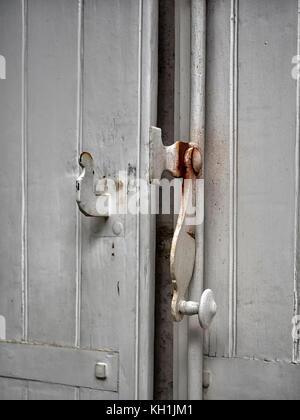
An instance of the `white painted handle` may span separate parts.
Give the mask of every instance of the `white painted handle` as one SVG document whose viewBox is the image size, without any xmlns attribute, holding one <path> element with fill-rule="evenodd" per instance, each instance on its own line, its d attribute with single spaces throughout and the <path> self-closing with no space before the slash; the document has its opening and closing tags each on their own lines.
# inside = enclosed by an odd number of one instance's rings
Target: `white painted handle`
<svg viewBox="0 0 300 420">
<path fill-rule="evenodd" d="M 208 329 L 210 326 L 217 312 L 217 307 L 214 296 L 212 290 L 208 289 L 202 293 L 199 303 L 191 301 L 181 301 L 179 305 L 180 311 L 183 315 L 191 316 L 198 314 L 199 322 L 203 329 Z"/>
</svg>

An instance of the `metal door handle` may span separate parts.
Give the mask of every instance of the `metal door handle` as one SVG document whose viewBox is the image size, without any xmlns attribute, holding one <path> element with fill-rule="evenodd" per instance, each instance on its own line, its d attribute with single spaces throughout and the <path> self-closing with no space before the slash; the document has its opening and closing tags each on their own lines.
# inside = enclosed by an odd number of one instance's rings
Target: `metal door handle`
<svg viewBox="0 0 300 420">
<path fill-rule="evenodd" d="M 196 249 L 195 232 L 195 220 L 196 214 L 188 215 L 189 209 L 195 209 L 196 203 L 196 180 L 201 175 L 202 167 L 202 159 L 201 152 L 197 145 L 190 143 L 178 142 L 171 146 L 165 147 L 162 142 L 162 134 L 159 128 L 151 127 L 150 132 L 150 182 L 154 182 L 154 180 L 160 180 L 164 169 L 169 172 L 175 177 L 184 179 L 182 190 L 181 207 L 172 243 L 170 262 L 171 277 L 173 288 L 173 298 L 171 308 L 173 319 L 178 322 L 182 320 L 185 315 L 194 315 L 198 314 L 200 324 L 202 328 L 208 329 L 216 313 L 217 308 L 212 290 L 205 290 L 200 299 L 199 303 L 186 300 L 187 293 L 194 269 Z"/>
</svg>

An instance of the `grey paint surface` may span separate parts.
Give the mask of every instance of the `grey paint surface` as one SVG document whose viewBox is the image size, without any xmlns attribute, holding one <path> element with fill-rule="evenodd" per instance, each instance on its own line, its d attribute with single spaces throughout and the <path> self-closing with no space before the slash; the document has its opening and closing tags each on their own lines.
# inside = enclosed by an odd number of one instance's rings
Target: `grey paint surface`
<svg viewBox="0 0 300 420">
<path fill-rule="evenodd" d="M 244 332 L 238 336 L 237 343 L 238 353 L 245 355 L 256 355 L 288 360 L 291 358 L 291 317 L 293 309 L 294 243 L 295 173 L 294 156 L 295 152 L 296 124 L 295 83 L 291 76 L 291 59 L 297 50 L 297 1 L 283 2 L 261 2 L 256 7 L 244 1 L 240 1 L 239 52 L 239 95 L 238 124 L 238 187 L 237 240 L 238 246 L 237 273 L 238 283 L 237 310 L 238 316 L 237 329 Z M 251 50 L 250 45 L 255 45 L 255 50 Z"/>
<path fill-rule="evenodd" d="M 76 291 L 76 254 L 75 250 L 76 236 L 76 208 L 73 203 L 74 195 L 74 182 L 76 135 L 76 109 L 77 55 L 77 6 L 68 0 L 49 2 L 34 0 L 28 2 L 27 19 L 27 36 L 25 82 L 26 87 L 25 110 L 25 137 L 27 152 L 24 161 L 27 173 L 25 184 L 26 225 L 25 229 L 26 237 L 25 249 L 26 269 L 24 309 L 26 318 L 25 337 L 28 341 L 64 345 L 75 345 L 75 329 L 74 306 Z"/>
<path fill-rule="evenodd" d="M 205 246 L 206 250 L 205 267 L 205 285 L 215 291 L 218 304 L 218 313 L 206 343 L 206 351 L 211 357 L 205 360 L 204 367 L 212 372 L 211 384 L 204 396 L 208 399 L 280 399 L 299 399 L 299 366 L 291 363 L 293 358 L 292 319 L 294 315 L 294 290 L 299 281 L 294 278 L 294 254 L 300 251 L 294 248 L 295 238 L 295 180 L 299 169 L 295 163 L 295 146 L 298 141 L 297 130 L 296 81 L 291 77 L 292 59 L 297 53 L 298 19 L 298 3 L 294 0 L 284 1 L 219 1 L 209 0 L 208 5 L 207 83 L 206 190 L 205 209 L 206 213 Z M 230 18 L 235 10 L 239 14 L 236 23 Z"/>
<path fill-rule="evenodd" d="M 211 358 L 205 360 L 205 367 L 211 371 L 211 384 L 209 388 L 204 391 L 204 398 L 208 400 L 299 400 L 300 378 L 300 368 L 290 363 L 282 362 L 268 362 L 261 360 L 245 359 L 239 358 L 231 359 Z"/>
<path fill-rule="evenodd" d="M 147 151 L 149 126 L 156 123 L 157 61 L 157 1 L 115 0 L 87 1 L 65 0 L 2 0 L 0 4 L 1 33 L 0 50 L 7 60 L 7 80 L 1 80 L 0 89 L 1 124 L 2 132 L 1 174 L 0 189 L 2 200 L 0 224 L 1 233 L 0 258 L 0 314 L 7 319 L 6 339 L 19 342 L 32 342 L 71 348 L 71 353 L 84 354 L 81 348 L 119 353 L 119 366 L 111 372 L 111 379 L 119 388 L 90 386 L 91 390 L 77 386 L 59 364 L 49 367 L 49 376 L 38 371 L 34 379 L 30 373 L 14 371 L 11 379 L 0 378 L 0 398 L 36 399 L 41 398 L 92 399 L 151 398 L 153 385 L 154 237 L 153 222 L 150 217 L 127 216 L 121 219 L 123 231 L 119 237 L 112 233 L 111 225 L 81 217 L 76 206 L 75 181 L 79 173 L 78 157 L 83 148 L 94 154 L 98 176 L 116 177 L 120 169 L 147 178 Z M 0 346 L 0 355 L 5 366 L 6 346 L 10 345 L 20 367 L 25 360 L 25 344 L 9 344 L 2 342 Z M 94 381 L 94 369 L 79 363 L 78 372 Z M 51 383 L 51 370 L 64 376 L 63 386 Z M 43 381 L 39 388 L 30 379 Z M 42 346 L 39 350 L 41 359 L 45 350 Z"/>
<path fill-rule="evenodd" d="M 38 345 L 18 343 L 1 343 L 0 366 L 0 376 L 7 378 L 16 378 L 54 384 L 66 385 L 75 387 L 118 392 L 118 368 L 119 366 L 118 353 L 89 350 L 54 346 Z M 98 380 L 95 375 L 96 363 L 102 363 L 106 365 L 106 377 L 102 380 Z"/>
<path fill-rule="evenodd" d="M 211 384 L 209 388 L 204 391 L 204 398 L 208 400 L 212 399 L 217 400 L 299 400 L 300 378 L 300 369 L 291 363 L 279 362 L 266 362 L 266 361 L 237 358 L 233 359 L 205 358 L 205 367 L 211 371 Z"/>
<path fill-rule="evenodd" d="M 1 33 L 1 50 L 7 61 L 7 70 L 11 74 L 5 81 L 1 79 L 1 124 L 2 136 L 7 140 L 1 142 L 2 149 L 0 171 L 1 201 L 1 210 L 0 227 L 1 231 L 0 242 L 1 288 L 5 289 L 5 294 L 0 292 L 0 304 L 7 323 L 7 337 L 11 339 L 22 339 L 22 325 L 21 321 L 22 313 L 22 291 L 21 287 L 22 269 L 22 249 L 21 245 L 22 231 L 21 225 L 22 217 L 22 137 L 22 104 L 21 100 L 22 84 L 22 15 L 19 3 L 12 1 L 1 1 L 0 5 Z"/>
<path fill-rule="evenodd" d="M 209 287 L 214 291 L 218 305 L 218 313 L 211 327 L 211 334 L 209 342 L 209 348 L 205 351 L 214 354 L 218 351 L 220 355 L 228 354 L 228 339 L 229 333 L 228 329 L 229 293 L 228 281 L 229 269 L 229 156 L 229 70 L 230 40 L 230 1 L 209 1 L 207 15 L 207 73 L 206 90 L 207 94 L 206 119 L 205 194 L 205 287 Z"/>
</svg>

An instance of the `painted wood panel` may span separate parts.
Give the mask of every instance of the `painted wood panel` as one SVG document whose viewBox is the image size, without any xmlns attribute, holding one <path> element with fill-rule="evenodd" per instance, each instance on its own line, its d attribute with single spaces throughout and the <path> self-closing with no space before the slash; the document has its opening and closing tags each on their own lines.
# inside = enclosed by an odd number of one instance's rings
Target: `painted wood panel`
<svg viewBox="0 0 300 420">
<path fill-rule="evenodd" d="M 0 376 L 10 378 L 29 380 L 78 387 L 90 388 L 91 389 L 118 392 L 118 371 L 119 365 L 117 353 L 64 347 L 31 344 L 9 343 L 0 343 Z M 97 379 L 95 372 L 97 363 L 102 363 L 106 365 L 106 378 L 101 379 Z"/>
<path fill-rule="evenodd" d="M 294 252 L 295 162 L 294 158 L 296 133 L 296 85 L 291 76 L 291 60 L 297 50 L 297 1 L 291 0 L 285 2 L 269 1 L 249 2 L 242 0 L 239 5 L 239 37 L 238 52 L 239 72 L 238 97 L 238 144 L 237 237 L 237 353 L 244 356 L 269 357 L 287 360 L 291 360 L 291 322 L 293 313 L 294 285 Z"/>
<path fill-rule="evenodd" d="M 209 287 L 214 291 L 218 305 L 218 314 L 213 323 L 209 334 L 206 338 L 205 353 L 212 355 L 223 355 L 228 354 L 229 318 L 229 278 L 230 256 L 230 236 L 229 232 L 230 210 L 230 165 L 229 161 L 230 149 L 230 129 L 229 125 L 230 113 L 230 28 L 230 0 L 212 0 L 208 2 L 207 19 L 207 72 L 206 99 L 207 103 L 206 110 L 206 120 L 205 185 L 205 287 Z"/>
<path fill-rule="evenodd" d="M 151 22 L 157 12 L 156 2 L 145 3 L 132 0 L 107 0 L 102 2 L 92 1 L 85 3 L 84 32 L 84 49 L 83 148 L 93 154 L 99 176 L 116 178 L 120 171 L 124 171 L 128 176 L 141 176 L 145 178 L 147 165 L 145 148 L 148 143 L 148 131 L 151 124 L 151 108 L 156 102 L 151 100 L 155 90 L 155 79 L 151 78 L 156 71 L 150 56 L 155 56 L 155 33 L 151 29 Z M 138 392 L 140 376 L 139 369 L 146 369 L 142 381 L 152 381 L 148 374 L 148 364 L 139 364 L 139 343 L 143 334 L 147 337 L 154 319 L 146 317 L 152 300 L 149 291 L 145 295 L 145 312 L 140 317 L 140 296 L 152 288 L 153 273 L 148 263 L 152 250 L 148 243 L 152 235 L 148 217 L 144 217 L 143 229 L 140 225 L 142 217 L 128 214 L 124 217 L 115 216 L 111 224 L 122 223 L 123 229 L 120 237 L 116 238 L 111 228 L 105 228 L 102 223 L 86 220 L 82 222 L 83 239 L 82 244 L 82 282 L 81 345 L 116 349 L 120 349 L 120 388 L 122 398 L 133 398 Z M 141 332 L 140 320 L 144 318 L 151 325 Z M 149 61 L 150 66 L 143 68 L 144 59 Z M 152 353 L 148 338 L 146 338 L 145 344 Z M 140 38 L 140 31 L 145 32 L 144 36 Z M 144 235 L 140 240 L 140 228 Z M 151 353 L 146 352 L 147 357 L 151 357 Z"/>
<path fill-rule="evenodd" d="M 0 378 L 0 395 L 2 401 L 29 400 L 72 400 L 76 399 L 76 389 L 69 387 L 44 383 L 40 382 L 24 381 L 19 380 L 15 379 L 5 378 Z"/>
<path fill-rule="evenodd" d="M 25 381 L 18 380 L 6 378 L 0 378 L 0 397 L 2 401 L 27 400 L 28 396 L 28 387 Z"/>
<path fill-rule="evenodd" d="M 109 392 L 105 391 L 102 392 L 94 390 L 85 389 L 81 388 L 80 391 L 80 400 L 87 401 L 91 400 L 95 401 L 110 400 L 110 401 L 114 400 L 118 400 L 118 393 L 114 392 Z"/>
<path fill-rule="evenodd" d="M 64 345 L 73 345 L 75 341 L 76 250 L 76 203 L 74 185 L 77 169 L 77 145 L 76 141 L 77 115 L 77 34 L 78 10 L 77 3 L 71 0 L 58 0 L 50 1 L 29 0 L 27 14 L 28 26 L 27 35 L 28 39 L 27 92 L 27 163 L 28 178 L 27 182 L 28 224 L 28 338 L 33 341 Z"/>
<path fill-rule="evenodd" d="M 205 370 L 210 371 L 210 386 L 204 393 L 205 399 L 299 399 L 299 368 L 291 361 L 297 361 L 297 342 L 293 353 L 292 319 L 296 312 L 298 283 L 297 271 L 298 247 L 297 231 L 299 211 L 297 199 L 299 181 L 299 97 L 297 101 L 297 82 L 291 77 L 292 59 L 299 50 L 298 2 L 294 0 L 284 2 L 263 0 L 249 2 L 245 0 L 208 1 L 207 95 L 206 182 L 206 249 L 205 272 L 206 286 L 213 289 L 217 297 L 218 313 L 208 339 L 206 351 L 211 357 L 205 359 Z"/>
<path fill-rule="evenodd" d="M 215 291 L 219 305 L 219 313 L 212 331 L 208 350 L 209 354 L 227 355 L 237 352 L 240 356 L 274 356 L 289 360 L 291 356 L 291 323 L 293 307 L 293 265 L 295 164 L 294 159 L 296 128 L 295 82 L 291 76 L 291 59 L 296 51 L 297 33 L 297 2 L 259 2 L 259 6 L 242 1 L 236 2 L 218 2 L 210 1 L 208 15 L 208 62 L 207 101 L 206 207 L 206 284 Z M 230 25 L 230 16 L 238 10 L 238 23 Z M 219 19 L 226 22 L 221 31 L 217 30 Z M 231 319 L 228 315 L 228 309 L 231 305 Z"/>
<path fill-rule="evenodd" d="M 119 380 L 121 398 L 151 397 L 153 384 L 154 259 L 154 226 L 152 217 L 131 215 L 112 217 L 107 223 L 80 217 L 75 198 L 75 180 L 79 172 L 78 157 L 83 148 L 93 153 L 98 174 L 116 178 L 120 170 L 147 179 L 149 126 L 156 123 L 157 69 L 157 1 L 115 0 L 77 0 L 25 0 L 0 3 L 0 10 L 6 22 L 1 28 L 3 52 L 15 66 L 12 82 L 5 87 L 0 102 L 4 108 L 4 95 L 9 99 L 9 112 L 3 109 L 1 117 L 7 140 L 4 144 L 7 156 L 15 156 L 15 172 L 6 178 L 10 166 L 3 162 L 1 192 L 8 195 L 4 202 L 20 205 L 10 212 L 7 208 L 0 222 L 10 241 L 10 257 L 1 243 L 0 315 L 6 316 L 9 333 L 6 338 L 63 346 L 120 352 L 120 363 L 111 380 Z M 0 399 L 10 393 L 24 399 L 53 398 L 60 394 L 62 398 L 87 399 L 119 398 L 118 392 L 104 393 L 90 389 L 49 385 L 52 367 L 48 365 L 49 379 L 41 366 L 43 386 L 39 387 L 29 381 L 17 382 L 18 372 L 15 381 L 0 380 Z M 26 359 L 14 343 L 18 367 Z M 112 229 L 115 222 L 122 222 L 122 231 L 119 236 Z M 93 379 L 95 374 L 82 365 L 80 369 Z M 26 371 L 23 379 L 30 379 Z M 13 269 L 6 263 L 11 260 Z"/>
<path fill-rule="evenodd" d="M 267 362 L 256 360 L 232 358 L 231 359 L 213 358 L 205 359 L 206 367 L 211 371 L 211 385 L 204 393 L 204 399 L 209 400 L 213 399 L 216 400 L 299 400 L 300 376 L 300 367 L 289 363 L 282 363 Z"/>
<path fill-rule="evenodd" d="M 23 74 L 22 51 L 23 44 L 22 27 L 22 11 L 19 0 L 0 1 L 0 53 L 6 58 L 6 80 L 0 80 L 0 115 L 1 135 L 0 172 L 1 208 L 0 227 L 0 265 L 1 269 L 0 282 L 0 315 L 6 318 L 6 338 L 11 339 L 22 339 L 23 335 L 23 309 L 22 286 L 24 279 L 24 214 L 22 185 L 24 152 L 22 148 L 23 136 L 23 122 L 24 112 L 22 100 L 23 84 Z"/>
<path fill-rule="evenodd" d="M 102 2 L 92 1 L 85 4 L 84 37 L 84 72 L 83 149 L 89 151 L 93 154 L 99 176 L 115 176 L 121 171 L 137 172 L 137 154 L 139 102 L 139 41 L 138 30 L 140 26 L 139 4 L 135 1 L 107 0 Z M 137 234 L 135 217 L 129 216 L 121 220 L 123 232 L 120 238 L 103 238 L 99 223 L 83 219 L 82 227 L 83 231 L 82 282 L 81 344 L 88 347 L 92 341 L 96 348 L 120 348 L 120 362 L 122 366 L 120 373 L 120 382 L 125 398 L 134 397 L 136 351 L 135 347 L 136 321 L 136 260 L 137 256 L 136 241 Z"/>
<path fill-rule="evenodd" d="M 38 382 L 27 382 L 27 399 L 30 401 L 58 401 L 62 400 L 63 401 L 68 400 L 66 401 L 71 401 L 76 399 L 77 391 L 75 388 L 63 386 L 55 384 L 51 384 Z"/>
</svg>

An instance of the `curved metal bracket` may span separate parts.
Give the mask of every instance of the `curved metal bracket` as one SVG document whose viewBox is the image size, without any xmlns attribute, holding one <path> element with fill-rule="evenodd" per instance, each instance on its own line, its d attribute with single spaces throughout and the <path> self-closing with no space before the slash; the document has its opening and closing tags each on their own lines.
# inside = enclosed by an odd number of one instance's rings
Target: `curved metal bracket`
<svg viewBox="0 0 300 420">
<path fill-rule="evenodd" d="M 99 194 L 95 193 L 94 170 L 94 163 L 93 158 L 90 154 L 85 152 L 80 155 L 79 163 L 83 170 L 76 182 L 77 199 L 77 203 L 80 210 L 85 216 L 92 217 L 109 217 L 110 213 L 110 195 L 106 193 Z"/>
<path fill-rule="evenodd" d="M 184 315 L 180 307 L 181 302 L 185 301 L 190 282 L 193 274 L 195 262 L 196 249 L 195 232 L 195 221 L 196 214 L 190 214 L 190 210 L 195 209 L 196 202 L 195 183 L 197 176 L 192 167 L 192 156 L 195 149 L 193 146 L 188 148 L 185 157 L 185 165 L 184 181 L 182 189 L 181 209 L 178 218 L 172 243 L 170 261 L 171 278 L 173 287 L 172 314 L 175 321 L 181 321 Z"/>
<path fill-rule="evenodd" d="M 201 175 L 202 167 L 202 156 L 199 147 L 191 143 L 178 142 L 171 146 L 165 147 L 162 142 L 162 134 L 159 128 L 151 127 L 150 132 L 150 182 L 160 179 L 164 170 L 168 171 L 175 177 L 183 177 L 184 179 L 182 190 L 181 206 L 172 243 L 170 261 L 171 278 L 173 287 L 173 296 L 171 308 L 173 319 L 178 322 L 182 320 L 185 315 L 193 315 L 198 314 L 200 325 L 204 328 L 208 328 L 215 314 L 217 309 L 212 291 L 210 290 L 205 291 L 201 297 L 199 303 L 195 302 L 189 302 L 186 300 L 189 286 L 193 275 L 196 251 L 195 232 L 196 208 L 196 180 Z"/>
</svg>

